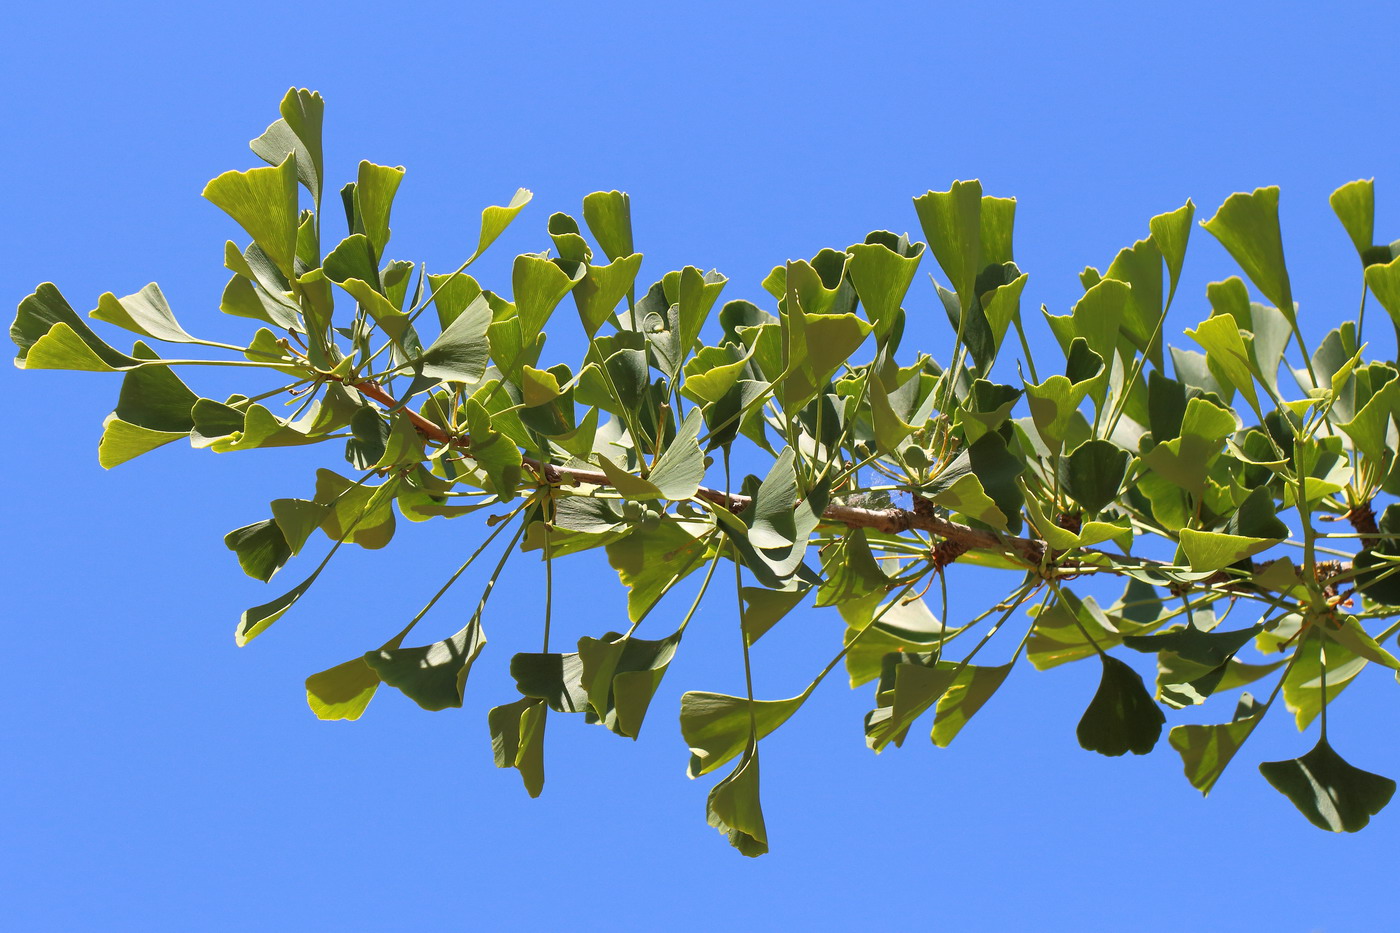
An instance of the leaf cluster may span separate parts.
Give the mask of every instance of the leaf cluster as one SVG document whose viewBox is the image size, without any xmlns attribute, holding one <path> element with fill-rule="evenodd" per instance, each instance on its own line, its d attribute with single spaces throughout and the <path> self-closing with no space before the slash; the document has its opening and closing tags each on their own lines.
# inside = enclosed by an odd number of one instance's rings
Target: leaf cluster
<svg viewBox="0 0 1400 933">
<path fill-rule="evenodd" d="M 486 607 L 505 562 L 523 552 L 539 555 L 547 594 L 541 650 L 508 660 L 518 690 L 487 716 L 496 766 L 516 769 L 532 797 L 542 792 L 549 715 L 572 714 L 634 740 L 691 621 L 724 564 L 732 570 L 746 681 L 752 684 L 750 648 L 803 603 L 837 610 L 846 628 L 830 662 L 788 699 L 686 692 L 679 715 L 694 778 L 733 764 L 709 795 L 708 820 L 747 856 L 769 848 L 759 796 L 759 747 L 842 665 L 853 687 L 875 684 L 863 732 L 873 751 L 899 744 L 931 710 L 931 741 L 946 747 L 1024 659 L 1039 670 L 1095 657 L 1102 675 L 1076 729 L 1081 746 L 1104 755 L 1145 754 L 1158 744 L 1167 713 L 1267 680 L 1264 702 L 1242 692 L 1229 722 L 1169 729 L 1189 782 L 1206 794 L 1280 695 L 1301 729 L 1320 719 L 1318 745 L 1295 760 L 1260 764 L 1261 773 L 1319 827 L 1353 832 L 1389 801 L 1395 782 L 1352 767 L 1327 744 L 1327 704 L 1368 666 L 1400 670 L 1386 643 L 1400 613 L 1400 505 L 1376 508 L 1400 493 L 1400 368 L 1366 356 L 1362 335 L 1368 297 L 1400 327 L 1400 243 L 1375 244 L 1373 183 L 1352 181 L 1331 202 L 1360 259 L 1362 308 L 1307 349 L 1285 261 L 1276 187 L 1233 195 L 1203 224 L 1244 273 L 1206 287 L 1206 312 L 1178 348 L 1164 339 L 1196 214 L 1192 203 L 1150 219 L 1147 236 L 1081 276 L 1083 295 L 1062 315 L 1039 309 L 1056 343 L 1034 358 L 1022 314 L 1028 280 L 1012 253 L 1016 203 L 964 180 L 913 199 L 923 241 L 887 231 L 771 269 L 758 301 L 727 297 L 725 276 L 687 265 L 645 284 L 626 193 L 596 192 L 546 222 L 549 249 L 515 256 L 504 291 L 477 282 L 472 267 L 531 200 L 527 189 L 487 209 L 459 267 L 442 273 L 390 256 L 392 208 L 405 170 L 366 162 L 327 200 L 320 95 L 294 88 L 252 150 L 268 165 L 217 176 L 203 193 L 244 231 L 223 249 L 229 277 L 218 309 L 251 322 L 244 345 L 205 340 L 186 332 L 155 283 L 125 297 L 103 294 L 85 318 L 48 282 L 21 302 L 11 332 L 19 367 L 121 373 L 121 388 L 97 450 L 107 469 L 179 439 L 217 452 L 332 443 L 344 460 L 224 539 L 246 574 L 267 582 L 304 549 L 324 552 L 310 573 L 280 596 L 242 613 L 235 638 L 246 645 L 293 609 L 341 547 L 386 548 L 403 520 L 414 523 L 490 511 L 459 570 L 385 643 L 307 678 L 308 704 L 321 719 L 358 719 L 382 683 L 431 711 L 461 706 L 469 672 L 486 645 Z M 600 549 L 626 591 L 628 619 L 559 651 L 551 634 L 553 561 Z M 496 554 L 471 620 L 456 633 L 413 634 L 437 601 L 488 552 Z M 1007 591 L 973 618 L 949 620 L 948 582 L 964 564 L 1003 570 Z M 178 373 L 199 366 L 234 367 L 249 378 L 245 395 L 203 398 Z M 572 364 L 545 355 L 550 322 L 572 304 L 588 344 Z M 903 343 L 910 315 L 946 318 L 951 345 L 942 362 Z M 129 352 L 107 343 L 91 319 L 135 334 Z M 666 597 L 690 576 L 701 580 L 687 611 Z M 1154 685 L 1122 659 L 1154 655 Z M 733 475 L 730 461 L 767 463 L 760 475 Z M 345 235 L 329 234 L 324 215 L 344 216 Z M 1115 601 L 1101 596 L 1107 578 L 1123 586 Z M 669 622 L 637 634 L 653 613 Z M 1008 622 L 1012 634 L 981 654 Z"/>
</svg>

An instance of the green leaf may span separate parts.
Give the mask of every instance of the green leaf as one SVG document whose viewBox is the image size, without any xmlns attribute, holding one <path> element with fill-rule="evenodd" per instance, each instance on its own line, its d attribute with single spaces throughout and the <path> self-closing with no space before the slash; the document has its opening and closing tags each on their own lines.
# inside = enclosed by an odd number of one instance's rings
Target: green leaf
<svg viewBox="0 0 1400 933">
<path fill-rule="evenodd" d="M 291 549 L 275 520 L 267 519 L 229 532 L 224 539 L 225 545 L 237 554 L 240 565 L 247 575 L 266 583 L 286 562 L 292 555 Z"/>
<path fill-rule="evenodd" d="M 988 433 L 966 449 L 966 453 L 971 471 L 979 480 L 987 496 L 991 498 L 1000 512 L 1007 517 L 1007 529 L 1013 534 L 1018 532 L 1021 526 L 1020 513 L 1025 500 L 1016 480 L 1027 467 L 1026 460 L 1010 451 L 1001 435 L 997 433 Z"/>
<path fill-rule="evenodd" d="M 885 387 L 880 377 L 874 373 L 869 373 L 868 378 L 871 418 L 877 449 L 885 455 L 892 455 L 900 449 L 905 439 L 919 427 L 909 423 L 895 410 L 891 394 Z M 916 374 L 895 391 L 900 395 L 910 382 L 917 384 L 920 377 Z"/>
<path fill-rule="evenodd" d="M 375 290 L 381 290 L 379 269 L 371 241 L 363 233 L 354 233 L 344 239 L 324 258 L 323 271 L 327 278 L 341 285 L 352 279 L 367 283 Z"/>
<path fill-rule="evenodd" d="M 1382 647 L 1367 633 L 1358 619 L 1352 615 L 1345 615 L 1340 624 L 1323 626 L 1321 630 L 1327 637 L 1341 645 L 1353 655 L 1382 665 L 1393 670 L 1400 670 L 1400 661 Z"/>
<path fill-rule="evenodd" d="M 931 739 L 938 747 L 947 747 L 972 717 L 1000 687 L 1013 668 L 1013 663 L 992 667 L 981 667 L 969 664 L 964 666 L 938 700 Z"/>
<path fill-rule="evenodd" d="M 426 278 L 429 284 L 431 299 L 436 308 L 442 330 L 446 330 L 456 318 L 468 308 L 478 297 L 483 295 L 483 290 L 475 279 L 464 273 L 452 274 L 428 274 Z"/>
<path fill-rule="evenodd" d="M 137 293 L 118 299 L 111 293 L 104 293 L 99 299 L 98 308 L 88 313 L 92 318 L 114 324 L 144 336 L 175 343 L 200 342 L 195 338 L 186 333 L 176 320 L 158 286 L 151 282 Z"/>
<path fill-rule="evenodd" d="M 851 609 L 858 604 L 846 604 L 839 608 L 849 627 L 843 637 L 847 652 L 845 665 L 852 689 L 863 685 L 884 674 L 884 658 L 892 653 L 936 652 L 943 641 L 958 630 L 946 627 L 934 616 L 922 599 L 906 604 L 896 597 L 892 605 L 872 607 L 859 606 L 858 614 Z M 873 621 L 878 614 L 880 621 Z"/>
<path fill-rule="evenodd" d="M 1343 643 L 1330 639 L 1325 640 L 1318 631 L 1308 631 L 1301 636 L 1296 658 L 1285 675 L 1282 691 L 1285 704 L 1294 714 L 1297 727 L 1301 733 L 1320 713 L 1325 702 L 1329 703 L 1355 679 L 1368 662 L 1366 658 L 1359 656 Z M 1326 665 L 1326 695 L 1322 694 L 1324 649 Z"/>
<path fill-rule="evenodd" d="M 510 673 L 522 695 L 545 701 L 550 708 L 558 712 L 582 712 L 588 708 L 588 696 L 580 680 L 584 670 L 580 653 L 517 653 L 510 661 Z"/>
<path fill-rule="evenodd" d="M 491 322 L 491 311 L 485 298 L 479 295 L 458 313 L 420 358 L 422 374 L 426 377 L 473 386 L 480 382 L 489 363 L 490 348 L 486 332 Z"/>
<path fill-rule="evenodd" d="M 514 768 L 518 770 L 528 793 L 532 798 L 540 795 L 544 786 L 543 743 L 548 706 L 540 699 L 523 698 L 512 703 L 492 708 L 487 716 L 492 740 L 495 763 L 498 768 Z"/>
<path fill-rule="evenodd" d="M 1036 431 L 1052 455 L 1059 452 L 1070 431 L 1080 407 L 1086 398 L 1106 384 L 1108 373 L 1098 355 L 1087 349 L 1087 342 L 1077 337 L 1071 344 L 1070 358 L 1082 364 L 1074 376 L 1081 377 L 1076 381 L 1065 375 L 1052 375 L 1038 385 L 1026 384 L 1025 389 L 1028 404 Z"/>
<path fill-rule="evenodd" d="M 1128 452 L 1105 440 L 1093 439 L 1078 446 L 1069 456 L 1065 482 L 1067 492 L 1093 516 L 1117 499 L 1131 457 Z"/>
<path fill-rule="evenodd" d="M 889 580 L 872 554 L 864 528 L 856 527 L 822 550 L 822 560 L 827 578 L 819 589 L 815 606 L 825 607 L 865 598 L 873 594 L 883 595 Z"/>
<path fill-rule="evenodd" d="M 489 206 L 482 211 L 478 245 L 467 262 L 471 263 L 482 254 L 504 231 L 518 214 L 532 198 L 532 192 L 524 188 L 519 188 L 506 206 Z"/>
<path fill-rule="evenodd" d="M 957 665 L 953 663 L 937 661 L 937 654 L 927 655 L 896 651 L 885 656 L 877 699 L 880 705 L 865 716 L 866 745 L 878 753 L 892 742 L 899 746 L 913 722 L 939 700 L 953 683 Z"/>
<path fill-rule="evenodd" d="M 1293 323 L 1295 316 L 1290 282 L 1285 263 L 1278 217 L 1279 190 L 1276 186 L 1256 189 L 1250 194 L 1237 193 L 1230 196 L 1210 220 L 1202 222 L 1202 226 L 1219 240 L 1259 290 Z"/>
<path fill-rule="evenodd" d="M 637 738 L 650 703 L 678 648 L 683 632 L 679 630 L 663 639 L 655 640 L 640 639 L 609 631 L 602 639 L 581 638 L 578 643 L 578 654 L 582 663 L 581 679 L 593 710 L 606 727 L 620 735 Z"/>
<path fill-rule="evenodd" d="M 514 498 L 521 479 L 522 456 L 514 441 L 494 427 L 491 415 L 474 395 L 465 402 L 470 443 L 469 453 L 487 477 L 491 488 L 501 502 L 508 502 Z"/>
<path fill-rule="evenodd" d="M 1267 549 L 1285 540 L 1290 534 L 1288 527 L 1277 516 L 1277 509 L 1271 493 L 1264 487 L 1256 487 L 1240 504 L 1226 526 L 1224 533 L 1195 531 L 1190 529 L 1181 529 L 1180 540 L 1194 571 L 1214 572 Z"/>
<path fill-rule="evenodd" d="M 523 337 L 529 342 L 539 335 L 557 305 L 584 275 L 586 270 L 582 264 L 570 264 L 573 272 L 565 271 L 560 264 L 541 255 L 523 254 L 516 257 L 512 273 L 514 301 L 518 310 Z"/>
<path fill-rule="evenodd" d="M 1198 325 L 1196 331 L 1185 331 L 1206 350 L 1208 360 L 1237 389 L 1244 394 L 1255 411 L 1259 411 L 1259 404 L 1254 384 L 1254 376 L 1251 355 L 1242 337 L 1239 322 L 1230 314 L 1217 314 Z"/>
<path fill-rule="evenodd" d="M 676 435 L 652 466 L 648 479 L 658 490 L 663 498 L 673 501 L 685 501 L 694 497 L 704 479 L 705 459 L 697 440 L 704 419 L 699 409 L 692 408 L 677 431 Z"/>
<path fill-rule="evenodd" d="M 1104 274 L 1104 278 L 1126 282 L 1130 288 L 1121 325 L 1124 334 L 1134 346 L 1148 355 L 1158 366 L 1162 365 L 1161 341 L 1157 338 L 1163 313 L 1162 294 L 1162 269 L 1163 257 L 1154 239 L 1136 241 L 1133 246 L 1120 251 Z"/>
<path fill-rule="evenodd" d="M 202 195 L 230 215 L 253 239 L 285 278 L 294 278 L 298 219 L 296 156 L 290 154 L 276 167 L 251 169 L 243 172 L 232 171 L 221 174 L 207 184 Z"/>
<path fill-rule="evenodd" d="M 615 191 L 594 192 L 584 197 L 582 204 L 583 216 L 590 231 L 610 262 L 634 254 L 630 209 L 630 198 L 626 193 Z"/>
<path fill-rule="evenodd" d="M 971 309 L 976 301 L 976 279 L 983 266 L 981 226 L 982 190 L 979 180 L 965 182 L 955 181 L 947 192 L 930 191 L 914 200 L 916 211 L 930 248 L 957 295 L 962 309 Z"/>
<path fill-rule="evenodd" d="M 1259 770 L 1272 786 L 1283 794 L 1317 827 L 1334 832 L 1355 832 L 1365 827 L 1371 818 L 1388 804 L 1396 788 L 1396 781 L 1353 767 L 1331 748 L 1325 737 L 1321 737 L 1315 747 L 1299 759 L 1260 763 Z"/>
<path fill-rule="evenodd" d="M 1130 751 L 1138 756 L 1151 751 L 1160 735 L 1165 716 L 1147 691 L 1139 674 L 1125 663 L 1107 654 L 1100 654 L 1103 670 L 1099 688 L 1077 727 L 1077 736 L 1081 747 L 1109 756 L 1120 756 Z"/>
<path fill-rule="evenodd" d="M 998 530 L 1006 530 L 1008 525 L 1006 516 L 986 493 L 978 477 L 971 473 L 970 458 L 959 456 L 940 473 L 933 482 L 923 488 L 922 494 L 934 503 L 978 521 Z"/>
<path fill-rule="evenodd" d="M 726 835 L 731 845 L 746 857 L 756 857 L 768 853 L 766 829 L 761 808 L 759 788 L 759 764 L 756 746 L 751 746 L 735 770 L 712 789 L 707 799 L 707 818 L 709 825 Z"/>
<path fill-rule="evenodd" d="M 1121 323 L 1124 317 L 1132 289 L 1126 283 L 1112 279 L 1104 279 L 1086 291 L 1072 309 L 1070 320 L 1073 336 L 1084 338 L 1088 348 L 1105 361 L 1111 360 L 1117 348 Z"/>
<path fill-rule="evenodd" d="M 681 354 L 688 354 L 693 348 L 713 306 L 728 280 L 725 276 L 714 270 L 703 274 L 696 267 L 688 266 L 678 272 L 670 272 L 662 280 L 663 292 L 668 302 L 676 307 L 678 326 L 678 343 Z"/>
<path fill-rule="evenodd" d="M 379 458 L 370 468 L 382 471 L 421 462 L 423 458 L 424 441 L 406 413 L 401 410 L 393 413 L 390 417 L 389 431 L 385 440 L 384 449 Z"/>
<path fill-rule="evenodd" d="M 606 265 L 588 265 L 584 276 L 573 288 L 571 293 L 576 304 L 586 335 L 592 338 L 609 318 L 613 317 L 616 307 L 633 288 L 643 258 L 642 254 L 634 253 L 619 258 Z"/>
<path fill-rule="evenodd" d="M 1167 265 L 1170 282 L 1167 303 L 1171 301 L 1179 281 L 1185 253 L 1191 230 L 1194 211 L 1194 205 L 1189 198 L 1186 204 L 1174 211 L 1153 217 L 1149 223 L 1151 234 Z"/>
<path fill-rule="evenodd" d="M 599 454 L 600 465 L 607 478 L 608 483 L 623 499 L 645 502 L 663 498 L 662 492 L 656 485 L 637 475 L 629 472 L 606 456 Z"/>
<path fill-rule="evenodd" d="M 364 234 L 371 243 L 376 257 L 382 258 L 391 233 L 389 223 L 393 199 L 405 173 L 403 166 L 393 167 L 379 165 L 366 161 L 360 161 L 357 181 L 354 189 L 355 211 L 358 222 L 356 232 Z"/>
<path fill-rule="evenodd" d="M 659 597 L 673 578 L 678 576 L 682 578 L 693 570 L 707 553 L 711 553 L 709 545 L 691 532 L 703 526 L 682 521 L 664 520 L 655 528 L 636 527 L 622 539 L 608 543 L 606 550 L 609 563 L 617 572 L 621 581 L 628 589 L 628 614 L 630 621 L 636 622 Z"/>
<path fill-rule="evenodd" d="M 1374 236 L 1374 179 L 1353 181 L 1338 188 L 1329 196 L 1329 203 L 1345 229 L 1363 263 L 1366 263 L 1366 254 L 1372 247 Z"/>
<path fill-rule="evenodd" d="M 249 144 L 255 154 L 273 166 L 281 165 L 289 155 L 294 155 L 298 178 L 315 199 L 318 211 L 322 194 L 324 174 L 322 144 L 322 124 L 324 104 L 321 94 L 303 89 L 288 89 L 280 105 L 281 118 L 273 122 L 262 135 Z"/>
<path fill-rule="evenodd" d="M 1379 391 L 1375 392 L 1350 421 L 1339 423 L 1338 427 L 1350 437 L 1354 445 L 1365 457 L 1379 464 L 1390 450 L 1388 443 L 1390 427 L 1397 414 L 1400 414 L 1400 381 L 1392 380 L 1383 385 Z"/>
<path fill-rule="evenodd" d="M 1208 795 L 1238 750 L 1261 720 L 1266 709 L 1245 692 L 1241 697 L 1231 723 L 1215 725 L 1184 725 L 1172 727 L 1168 740 L 1181 756 L 1186 777 L 1204 796 Z"/>
<path fill-rule="evenodd" d="M 746 371 L 752 352 L 744 353 L 741 348 L 727 342 L 723 346 L 703 348 L 684 365 L 685 380 L 680 390 L 689 398 L 712 405 L 721 403 Z"/>
<path fill-rule="evenodd" d="M 588 263 L 592 261 L 593 255 L 592 250 L 582 236 L 577 221 L 567 213 L 557 212 L 549 216 L 547 223 L 547 231 L 560 257 L 574 261 Z"/>
<path fill-rule="evenodd" d="M 301 597 L 310 588 L 326 565 L 324 560 L 308 577 L 290 591 L 264 604 L 248 609 L 242 614 L 235 632 L 235 643 L 240 647 L 244 646 L 282 617 Z"/>
<path fill-rule="evenodd" d="M 172 441 L 188 437 L 195 424 L 191 412 L 198 398 L 169 367 L 152 365 L 129 370 L 125 375 L 115 412 L 104 423 L 103 439 L 99 447 L 99 463 L 106 469 Z M 134 352 L 143 357 L 155 355 L 138 342 Z"/>
<path fill-rule="evenodd" d="M 687 774 L 692 778 L 711 772 L 744 751 L 750 740 L 750 701 L 743 697 L 692 691 L 682 695 L 680 721 L 682 734 L 692 753 Z M 760 739 L 775 731 L 798 709 L 806 698 L 805 694 L 788 699 L 769 701 L 753 700 L 753 719 Z"/>
<path fill-rule="evenodd" d="M 1365 281 L 1395 323 L 1400 327 L 1400 256 L 1384 264 L 1375 264 L 1365 267 Z"/>
<path fill-rule="evenodd" d="M 999 347 L 1011 323 L 1020 318 L 1020 297 L 1029 277 L 1027 273 L 1021 275 L 1009 282 L 995 287 L 985 304 L 984 313 L 991 332 L 993 345 Z"/>
<path fill-rule="evenodd" d="M 879 242 L 852 245 L 847 251 L 849 258 L 847 270 L 854 288 L 879 339 L 885 337 L 894 325 L 903 299 L 911 284 L 923 254 L 923 244 L 918 244 L 910 256 L 902 256 Z"/>
<path fill-rule="evenodd" d="M 801 408 L 821 391 L 838 367 L 853 355 L 871 331 L 870 325 L 852 313 L 815 315 L 801 312 L 788 317 L 789 330 L 801 335 L 796 341 L 790 340 L 790 356 L 780 391 L 783 404 L 791 408 Z"/>
<path fill-rule="evenodd" d="M 19 350 L 15 365 L 28 369 L 72 369 L 102 372 L 120 371 L 141 365 L 140 360 L 119 352 L 100 339 L 71 307 L 52 283 L 43 283 L 20 303 L 9 334 Z"/>
<path fill-rule="evenodd" d="M 364 662 L 375 671 L 383 682 L 398 689 L 424 709 L 432 711 L 461 706 L 467 677 L 474 661 L 486 643 L 478 617 L 473 619 L 462 630 L 447 639 L 425 646 L 409 648 L 385 647 L 364 654 Z"/>
<path fill-rule="evenodd" d="M 329 506 L 310 500 L 296 499 L 278 499 L 271 502 L 271 510 L 275 519 L 294 555 L 298 554 L 311 536 L 323 523 L 329 511 Z"/>
<path fill-rule="evenodd" d="M 753 517 L 749 524 L 748 539 L 757 548 L 778 548 L 796 543 L 797 532 L 794 506 L 798 496 L 797 478 L 794 463 L 795 455 L 790 448 L 784 448 L 760 485 L 751 508 Z"/>
<path fill-rule="evenodd" d="M 108 469 L 176 440 L 189 437 L 188 432 L 169 432 L 154 430 L 125 421 L 114 415 L 109 415 L 103 423 L 103 433 L 98 450 L 99 465 Z"/>
<path fill-rule="evenodd" d="M 369 283 L 356 279 L 349 279 L 338 284 L 355 298 L 386 335 L 390 337 L 406 359 L 413 359 L 421 356 L 422 352 L 420 341 L 409 316 L 395 306 Z"/>
<path fill-rule="evenodd" d="M 1192 569 L 1197 572 L 1206 573 L 1217 571 L 1269 548 L 1280 542 L 1282 538 L 1269 539 L 1212 532 L 1203 532 L 1183 527 L 1180 532 L 1180 542 Z"/>
<path fill-rule="evenodd" d="M 742 628 L 750 644 L 756 643 L 762 636 L 801 602 L 809 592 L 809 587 L 798 585 L 788 590 L 774 590 L 763 587 L 741 587 L 740 594 L 743 599 Z"/>
<path fill-rule="evenodd" d="M 383 548 L 391 539 L 396 525 L 391 504 L 394 480 L 380 486 L 368 486 L 355 483 L 329 470 L 318 469 L 314 502 L 329 507 L 320 527 L 333 541 L 353 543 L 368 549 Z"/>
<path fill-rule="evenodd" d="M 309 676 L 305 683 L 307 701 L 314 714 L 321 720 L 356 720 L 360 718 L 381 682 L 379 675 L 362 657 L 357 657 L 329 669 Z"/>
</svg>

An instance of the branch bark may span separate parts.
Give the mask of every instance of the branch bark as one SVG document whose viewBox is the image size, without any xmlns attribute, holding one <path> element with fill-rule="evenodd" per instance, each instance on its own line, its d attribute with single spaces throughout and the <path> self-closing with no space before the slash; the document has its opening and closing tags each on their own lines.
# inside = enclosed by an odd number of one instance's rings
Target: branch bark
<svg viewBox="0 0 1400 933">
<path fill-rule="evenodd" d="M 995 533 L 939 517 L 927 508 L 906 509 L 892 508 L 874 510 L 834 503 L 823 510 L 822 521 L 896 534 L 912 530 L 924 531 L 941 537 L 947 545 L 948 563 L 966 551 L 986 551 L 1013 555 L 1027 564 L 1027 569 L 1037 570 L 1049 549 L 1047 543 L 1039 539 Z M 454 436 L 440 426 L 402 405 L 374 382 L 352 383 L 353 388 L 389 409 L 403 409 L 411 422 L 425 437 L 443 444 L 471 447 L 467 436 Z M 608 479 L 601 471 L 560 466 L 522 455 L 523 463 L 549 484 L 610 486 Z M 750 497 L 701 486 L 695 497 L 721 506 L 737 514 L 745 510 L 751 503 Z M 1227 589 L 1260 591 L 1268 588 L 1240 582 L 1222 574 L 1200 583 Z M 1069 571 L 1083 573 L 1117 572 L 1091 562 L 1073 561 L 1063 566 Z M 1143 567 L 1166 567 L 1171 565 L 1145 558 L 1130 558 Z M 1104 553 L 1086 547 L 1085 554 Z"/>
</svg>

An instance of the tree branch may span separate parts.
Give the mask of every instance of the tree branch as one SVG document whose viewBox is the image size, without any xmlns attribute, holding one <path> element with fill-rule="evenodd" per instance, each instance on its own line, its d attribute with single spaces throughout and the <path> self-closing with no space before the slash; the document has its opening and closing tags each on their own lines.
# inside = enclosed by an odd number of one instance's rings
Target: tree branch
<svg viewBox="0 0 1400 933">
<path fill-rule="evenodd" d="M 948 542 L 951 559 L 967 551 L 986 551 L 1013 555 L 1026 563 L 1028 569 L 1038 570 L 1050 548 L 1046 542 L 1035 538 L 1007 535 L 976 528 L 940 517 L 927 508 L 905 509 L 894 507 L 886 509 L 869 509 L 834 503 L 826 507 L 820 518 L 826 522 L 896 534 L 916 529 L 934 534 Z M 374 382 L 352 383 L 353 388 L 390 409 L 402 409 L 418 431 L 431 440 L 447 445 L 471 447 L 469 437 L 452 435 L 440 426 L 402 405 Z M 522 463 L 550 484 L 611 486 L 607 477 L 602 471 L 560 466 L 522 455 Z M 721 506 L 737 514 L 750 507 L 751 497 L 701 486 L 694 497 Z M 1207 587 L 1218 586 L 1225 589 L 1265 591 L 1269 588 L 1236 580 L 1223 573 L 1199 582 Z M 1073 573 L 1117 573 L 1122 571 L 1087 561 L 1073 560 L 1062 566 Z M 1146 558 L 1127 558 L 1146 568 L 1165 568 L 1172 565 Z M 1084 554 L 1111 556 L 1117 561 L 1124 558 L 1085 547 Z"/>
</svg>

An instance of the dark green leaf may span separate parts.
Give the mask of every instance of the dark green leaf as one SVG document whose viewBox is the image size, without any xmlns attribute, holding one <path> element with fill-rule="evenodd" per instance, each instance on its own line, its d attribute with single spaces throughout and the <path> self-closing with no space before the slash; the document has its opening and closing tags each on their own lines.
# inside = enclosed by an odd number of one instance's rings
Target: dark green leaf
<svg viewBox="0 0 1400 933">
<path fill-rule="evenodd" d="M 1107 654 L 1100 654 L 1103 670 L 1099 688 L 1077 727 L 1077 736 L 1081 747 L 1110 756 L 1119 756 L 1129 752 L 1140 755 L 1150 753 L 1159 737 L 1166 718 L 1146 689 L 1140 676 L 1130 666 Z"/>
<path fill-rule="evenodd" d="M 473 662 L 486 643 L 479 620 L 474 618 L 467 626 L 449 638 L 429 645 L 410 648 L 386 647 L 364 654 L 364 660 L 378 675 L 383 682 L 398 689 L 424 709 L 434 711 L 462 705 L 465 683 Z"/>
<path fill-rule="evenodd" d="M 1117 499 L 1131 457 L 1128 452 L 1106 440 L 1094 439 L 1079 445 L 1069 456 L 1065 482 L 1068 493 L 1092 515 L 1097 513 Z"/>
<path fill-rule="evenodd" d="M 265 583 L 285 564 L 292 554 L 291 549 L 276 522 L 269 519 L 231 531 L 224 538 L 225 545 L 237 554 L 240 565 L 246 574 Z"/>
<path fill-rule="evenodd" d="M 518 653 L 511 658 L 510 671 L 522 696 L 544 700 L 554 711 L 572 713 L 587 710 L 588 696 L 581 682 L 584 668 L 579 653 Z"/>
<path fill-rule="evenodd" d="M 1355 832 L 1366 826 L 1371 818 L 1388 804 L 1396 788 L 1396 781 L 1354 767 L 1337 754 L 1323 736 L 1311 751 L 1298 759 L 1260 763 L 1259 769 L 1269 783 L 1286 796 L 1317 827 L 1334 832 Z"/>
</svg>

